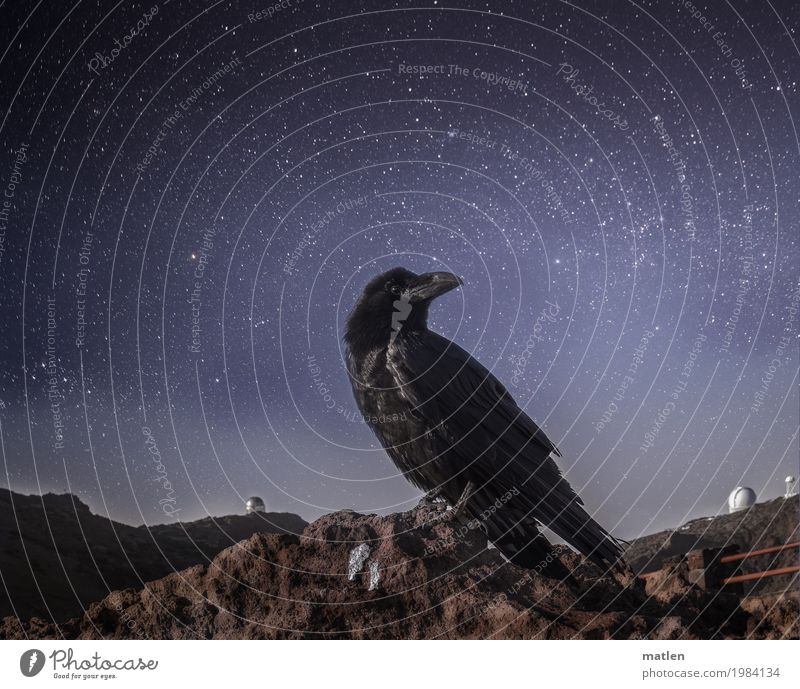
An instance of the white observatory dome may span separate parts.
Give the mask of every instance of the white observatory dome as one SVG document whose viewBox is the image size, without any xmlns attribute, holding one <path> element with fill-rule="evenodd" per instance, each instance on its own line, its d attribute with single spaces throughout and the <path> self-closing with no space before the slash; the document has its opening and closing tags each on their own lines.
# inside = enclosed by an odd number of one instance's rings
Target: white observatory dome
<svg viewBox="0 0 800 689">
<path fill-rule="evenodd" d="M 793 476 L 786 476 L 785 483 L 786 488 L 784 497 L 788 499 L 797 495 L 797 479 Z"/>
<path fill-rule="evenodd" d="M 249 514 L 259 512 L 265 512 L 266 510 L 265 504 L 262 498 L 255 496 L 248 498 L 245 504 L 246 512 Z"/>
<path fill-rule="evenodd" d="M 754 490 L 748 487 L 737 486 L 731 493 L 728 500 L 729 512 L 732 513 L 744 510 L 755 504 L 756 500 L 756 494 Z"/>
</svg>

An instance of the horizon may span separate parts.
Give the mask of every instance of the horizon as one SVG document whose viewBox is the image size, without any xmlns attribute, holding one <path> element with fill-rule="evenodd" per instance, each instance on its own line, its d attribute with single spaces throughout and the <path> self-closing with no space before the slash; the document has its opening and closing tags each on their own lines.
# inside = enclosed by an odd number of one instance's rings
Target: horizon
<svg viewBox="0 0 800 689">
<path fill-rule="evenodd" d="M 34 497 L 43 498 L 47 495 L 64 496 L 70 496 L 76 498 L 86 506 L 94 516 L 109 520 L 135 528 L 176 525 L 200 521 L 204 519 L 216 519 L 239 516 L 246 517 L 250 516 L 244 511 L 244 502 L 239 512 L 203 513 L 188 518 L 174 519 L 173 521 L 132 523 L 105 513 L 102 509 L 98 510 L 89 503 L 79 496 L 69 492 L 60 492 L 49 490 L 43 493 L 33 492 L 22 492 L 10 489 L 6 486 L 0 484 L 0 488 L 7 490 L 21 496 L 30 498 Z M 669 526 L 660 526 L 645 533 L 630 537 L 632 539 L 645 537 L 665 531 L 674 531 L 687 524 L 696 520 L 717 518 L 734 513 L 727 511 L 728 497 L 718 513 L 713 514 L 705 513 L 690 517 L 679 523 Z M 376 514 L 380 516 L 388 516 L 394 512 L 381 513 L 365 511 L 361 512 L 346 507 L 322 513 L 312 518 L 301 513 L 272 509 L 267 504 L 265 514 L 289 514 L 298 516 L 309 524 L 324 516 L 341 511 L 352 511 L 363 515 Z M 771 497 L 767 496 L 762 497 L 756 490 L 756 501 L 753 505 L 759 505 L 781 499 L 788 499 L 799 496 L 796 491 L 789 497 L 782 493 Z M 545 528 L 547 535 L 556 543 L 564 543 L 561 539 Z M 623 540 L 630 540 L 622 535 Z M 408 508 L 413 509 L 417 503 Z"/>
</svg>

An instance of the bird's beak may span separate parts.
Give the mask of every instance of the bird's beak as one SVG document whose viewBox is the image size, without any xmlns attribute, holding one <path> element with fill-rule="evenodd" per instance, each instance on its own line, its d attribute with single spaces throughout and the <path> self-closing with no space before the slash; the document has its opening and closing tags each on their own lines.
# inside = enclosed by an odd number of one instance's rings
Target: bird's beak
<svg viewBox="0 0 800 689">
<path fill-rule="evenodd" d="M 409 289 L 409 301 L 412 303 L 418 303 L 436 298 L 458 287 L 463 284 L 463 280 L 454 274 L 446 272 L 433 272 L 420 275 Z"/>
</svg>

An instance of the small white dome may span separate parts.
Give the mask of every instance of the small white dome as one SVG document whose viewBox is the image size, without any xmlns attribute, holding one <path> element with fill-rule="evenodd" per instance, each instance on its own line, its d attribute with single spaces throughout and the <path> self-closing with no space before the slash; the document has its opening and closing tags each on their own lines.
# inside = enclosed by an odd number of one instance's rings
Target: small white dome
<svg viewBox="0 0 800 689">
<path fill-rule="evenodd" d="M 729 512 L 732 513 L 747 509 L 756 503 L 756 494 L 754 490 L 748 487 L 739 486 L 732 491 L 728 500 Z"/>
<path fill-rule="evenodd" d="M 248 514 L 256 512 L 265 512 L 266 510 L 265 504 L 261 497 L 254 496 L 249 498 L 248 498 L 245 504 L 246 511 Z"/>
</svg>

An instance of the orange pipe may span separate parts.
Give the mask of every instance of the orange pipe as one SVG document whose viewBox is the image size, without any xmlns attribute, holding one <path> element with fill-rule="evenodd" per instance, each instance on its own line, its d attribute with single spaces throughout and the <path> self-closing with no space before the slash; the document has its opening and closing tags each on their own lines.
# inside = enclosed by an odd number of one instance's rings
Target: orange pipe
<svg viewBox="0 0 800 689">
<path fill-rule="evenodd" d="M 746 553 L 724 556 L 719 559 L 719 563 L 727 563 L 741 560 L 756 556 L 784 551 L 795 548 L 800 547 L 800 541 L 790 543 L 751 551 Z"/>
<path fill-rule="evenodd" d="M 722 580 L 723 585 L 755 580 L 777 575 L 788 574 L 800 571 L 800 565 L 795 565 L 771 570 L 729 577 Z"/>
</svg>

